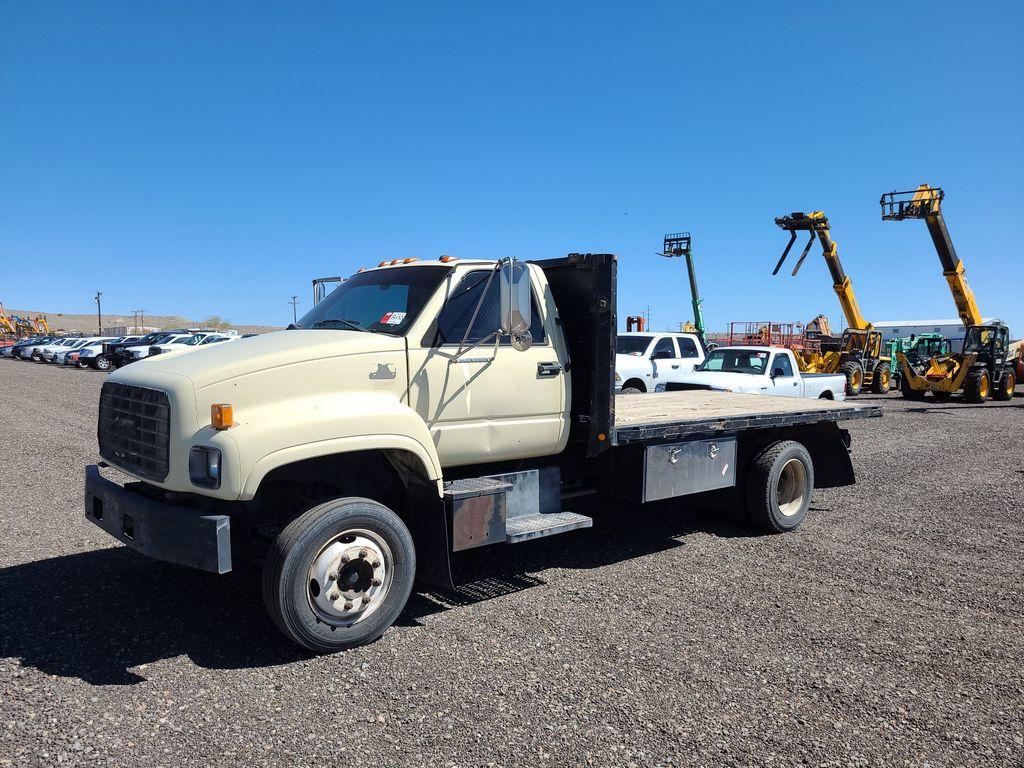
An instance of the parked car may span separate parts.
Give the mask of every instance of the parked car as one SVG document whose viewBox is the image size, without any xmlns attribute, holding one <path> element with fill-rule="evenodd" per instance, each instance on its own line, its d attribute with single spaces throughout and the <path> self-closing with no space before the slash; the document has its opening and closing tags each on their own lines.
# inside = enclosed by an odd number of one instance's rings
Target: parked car
<svg viewBox="0 0 1024 768">
<path fill-rule="evenodd" d="M 132 346 L 122 349 L 121 358 L 123 362 L 119 362 L 119 365 L 127 364 L 148 357 L 151 353 L 151 349 L 158 348 L 163 344 L 169 344 L 180 339 L 186 339 L 192 337 L 191 333 L 185 332 L 183 333 L 170 333 L 160 337 L 151 344 L 142 344 L 141 341 Z"/>
<path fill-rule="evenodd" d="M 236 335 L 226 335 L 207 333 L 200 333 L 190 337 L 180 338 L 168 344 L 156 345 L 150 348 L 150 356 L 157 355 L 175 355 L 205 347 L 214 344 L 239 340 L 243 337 Z"/>
<path fill-rule="evenodd" d="M 130 337 L 125 341 L 115 344 L 108 344 L 104 346 L 103 354 L 107 357 L 111 367 L 119 367 L 127 364 L 136 359 L 127 353 L 127 349 L 139 346 L 148 346 L 159 343 L 166 337 L 172 335 L 186 335 L 190 333 L 187 329 L 165 330 L 155 331 L 140 337 Z"/>
<path fill-rule="evenodd" d="M 225 335 L 212 331 L 199 331 L 187 335 L 183 335 L 175 337 L 169 337 L 155 344 L 150 345 L 150 354 L 158 353 L 153 351 L 158 349 L 161 352 L 166 352 L 178 347 L 185 345 L 192 346 L 200 344 L 204 340 L 211 337 Z"/>
<path fill-rule="evenodd" d="M 707 353 L 699 336 L 692 333 L 670 333 L 628 332 L 618 336 L 616 344 L 615 371 L 615 391 L 624 394 L 635 394 L 656 391 L 664 391 L 668 382 L 677 381 L 678 377 L 693 370 L 694 366 L 703 362 Z"/>
<path fill-rule="evenodd" d="M 48 344 L 35 347 L 31 355 L 31 359 L 36 362 L 50 362 L 56 352 L 61 351 L 64 347 L 69 347 L 80 339 L 76 336 L 66 336 Z"/>
<path fill-rule="evenodd" d="M 792 352 L 786 348 L 759 346 L 721 347 L 708 353 L 707 358 L 691 372 L 682 376 L 667 386 L 668 391 L 685 390 L 707 390 L 843 401 L 846 397 L 846 378 L 844 374 L 817 374 L 801 373 Z"/>
<path fill-rule="evenodd" d="M 102 353 L 103 346 L 104 344 L 120 342 L 124 337 L 97 337 L 88 340 L 86 343 L 67 353 L 65 360 L 65 365 L 75 365 L 80 368 L 85 368 L 91 366 L 96 367 L 95 362 Z M 105 370 L 110 367 L 108 366 L 101 370 Z"/>
<path fill-rule="evenodd" d="M 75 340 L 69 344 L 56 350 L 48 362 L 55 364 L 62 365 L 65 363 L 67 355 L 76 350 L 81 348 L 89 343 L 93 339 L 98 337 L 83 337 Z"/>
<path fill-rule="evenodd" d="M 11 358 L 21 359 L 21 352 L 25 349 L 34 345 L 47 342 L 56 337 L 49 336 L 43 337 L 36 336 L 16 341 L 9 349 Z"/>
</svg>

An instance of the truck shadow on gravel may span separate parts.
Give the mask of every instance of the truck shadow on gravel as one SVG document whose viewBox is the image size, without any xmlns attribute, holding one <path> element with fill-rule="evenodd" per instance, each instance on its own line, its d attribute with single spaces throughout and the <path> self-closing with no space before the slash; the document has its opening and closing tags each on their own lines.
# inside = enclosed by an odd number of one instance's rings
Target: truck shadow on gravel
<svg viewBox="0 0 1024 768">
<path fill-rule="evenodd" d="M 0 657 L 11 657 L 53 676 L 74 677 L 95 685 L 130 685 L 146 682 L 144 665 L 184 654 L 204 669 L 231 669 L 276 666 L 309 657 L 281 636 L 263 610 L 258 568 L 247 564 L 226 575 L 218 576 L 149 560 L 125 548 L 116 547 L 37 561 L 0 570 Z M 680 538 L 696 532 L 726 537 L 756 535 L 750 528 L 734 523 L 717 507 L 682 510 L 667 504 L 641 509 L 599 510 L 594 528 L 517 545 L 483 548 L 457 556 L 455 565 L 472 571 L 474 578 L 454 592 L 417 588 L 396 627 L 415 626 L 424 617 L 544 584 L 535 574 L 551 568 L 591 569 L 684 546 Z"/>
</svg>

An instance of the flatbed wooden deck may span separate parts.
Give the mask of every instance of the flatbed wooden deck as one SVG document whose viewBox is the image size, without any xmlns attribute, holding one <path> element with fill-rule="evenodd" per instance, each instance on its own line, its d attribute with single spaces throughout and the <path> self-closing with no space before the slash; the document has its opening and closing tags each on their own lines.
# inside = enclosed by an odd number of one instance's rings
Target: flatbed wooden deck
<svg viewBox="0 0 1024 768">
<path fill-rule="evenodd" d="M 749 429 L 778 427 L 876 417 L 882 414 L 880 406 L 859 403 L 855 400 L 843 402 L 749 394 L 694 390 L 634 395 L 618 395 L 615 399 L 615 418 L 612 439 L 613 445 L 706 434 L 733 433 Z"/>
</svg>

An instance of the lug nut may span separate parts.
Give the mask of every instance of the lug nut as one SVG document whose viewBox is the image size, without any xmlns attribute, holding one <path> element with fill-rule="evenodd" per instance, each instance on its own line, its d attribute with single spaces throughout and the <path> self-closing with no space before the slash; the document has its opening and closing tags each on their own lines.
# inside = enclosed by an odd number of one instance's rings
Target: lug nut
<svg viewBox="0 0 1024 768">
<path fill-rule="evenodd" d="M 335 601 L 339 599 L 341 595 L 339 591 L 334 590 L 329 593 L 329 598 L 331 601 Z"/>
<path fill-rule="evenodd" d="M 328 581 L 329 580 L 334 581 L 338 579 L 338 574 L 336 571 L 332 571 L 327 574 Z"/>
<path fill-rule="evenodd" d="M 347 554 L 343 554 L 340 559 L 342 563 L 348 563 L 351 559 Z"/>
<path fill-rule="evenodd" d="M 359 557 L 362 558 L 366 558 L 368 554 L 368 549 L 364 548 L 359 551 Z"/>
<path fill-rule="evenodd" d="M 346 602 L 344 605 L 344 609 L 347 610 L 352 610 L 353 606 L 353 602 Z"/>
<path fill-rule="evenodd" d="M 373 579 L 371 583 L 372 583 L 372 586 L 381 586 L 382 582 L 381 580 L 377 579 Z"/>
<path fill-rule="evenodd" d="M 377 569 L 375 568 L 379 568 L 381 564 L 380 561 L 375 561 L 371 563 L 372 568 Z"/>
<path fill-rule="evenodd" d="M 369 605 L 371 601 L 371 597 L 367 596 L 362 599 L 363 606 Z"/>
</svg>

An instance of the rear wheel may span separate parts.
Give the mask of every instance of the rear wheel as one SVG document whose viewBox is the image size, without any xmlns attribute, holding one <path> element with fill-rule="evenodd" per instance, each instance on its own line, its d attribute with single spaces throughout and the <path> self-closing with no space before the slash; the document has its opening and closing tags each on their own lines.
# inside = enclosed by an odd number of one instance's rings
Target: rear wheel
<svg viewBox="0 0 1024 768">
<path fill-rule="evenodd" d="M 796 529 L 806 516 L 814 486 L 813 462 L 804 445 L 794 441 L 779 441 L 765 448 L 753 461 L 747 480 L 747 505 L 752 521 L 768 532 L 779 533 Z"/>
<path fill-rule="evenodd" d="M 368 499 L 351 497 L 338 499 L 313 507 L 288 525 L 273 542 L 263 568 L 263 598 L 269 614 L 282 633 L 298 645 L 317 653 L 330 653 L 375 641 L 398 617 L 410 595 L 417 566 L 412 537 L 402 520 L 386 506 Z"/>
<path fill-rule="evenodd" d="M 1000 384 L 996 390 L 994 395 L 996 400 L 1005 401 L 1012 399 L 1014 395 L 1016 384 L 1016 375 L 1012 368 L 1004 368 L 1003 375 Z"/>
<path fill-rule="evenodd" d="M 851 361 L 843 364 L 840 368 L 840 372 L 844 374 L 846 378 L 846 395 L 853 396 L 859 395 L 863 387 L 864 374 L 863 369 L 859 363 Z"/>
<path fill-rule="evenodd" d="M 93 362 L 93 366 L 98 370 L 103 371 L 109 370 L 112 366 L 110 359 L 104 355 L 96 357 Z"/>
<path fill-rule="evenodd" d="M 872 391 L 877 394 L 885 394 L 889 392 L 892 380 L 891 370 L 887 364 L 883 362 L 879 362 L 876 366 L 873 373 L 872 387 Z"/>
<path fill-rule="evenodd" d="M 991 380 L 988 371 L 984 368 L 968 373 L 967 381 L 964 388 L 965 398 L 968 402 L 975 403 L 984 403 L 988 398 L 991 393 Z"/>
</svg>

